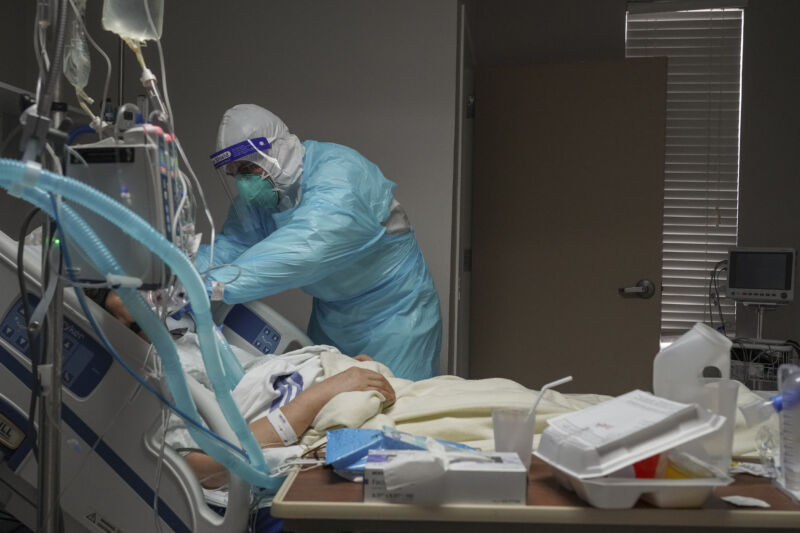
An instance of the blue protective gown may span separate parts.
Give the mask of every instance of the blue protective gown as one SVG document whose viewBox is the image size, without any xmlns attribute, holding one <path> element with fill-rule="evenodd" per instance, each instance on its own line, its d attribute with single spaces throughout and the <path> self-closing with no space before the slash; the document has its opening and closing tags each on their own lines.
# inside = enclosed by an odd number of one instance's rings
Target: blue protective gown
<svg viewBox="0 0 800 533">
<path fill-rule="evenodd" d="M 215 265 L 233 263 L 242 269 L 239 278 L 225 286 L 224 301 L 230 303 L 252 301 L 292 288 L 300 287 L 314 298 L 307 335 L 316 343 L 332 345 L 348 355 L 367 354 L 385 364 L 399 377 L 416 380 L 432 377 L 438 373 L 442 326 L 439 299 L 429 272 L 412 230 L 404 234 L 389 234 L 381 223 L 388 218 L 395 184 L 384 177 L 379 168 L 353 149 L 330 143 L 305 141 L 301 200 L 298 206 L 282 212 L 270 209 L 258 210 L 242 204 L 242 199 L 236 198 L 238 211 L 250 213 L 244 220 L 231 208 L 222 232 L 215 241 Z M 232 266 L 210 272 L 209 280 L 228 281 L 240 272 Z M 207 269 L 209 249 L 204 245 L 198 255 L 198 268 Z"/>
</svg>

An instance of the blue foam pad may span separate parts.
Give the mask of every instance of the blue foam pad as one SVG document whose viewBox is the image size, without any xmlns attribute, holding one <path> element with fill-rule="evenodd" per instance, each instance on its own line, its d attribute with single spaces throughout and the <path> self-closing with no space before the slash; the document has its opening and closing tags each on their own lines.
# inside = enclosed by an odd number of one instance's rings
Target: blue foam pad
<svg viewBox="0 0 800 533">
<path fill-rule="evenodd" d="M 359 458 L 366 456 L 369 449 L 376 448 L 383 438 L 383 432 L 379 430 L 348 428 L 342 428 L 337 430 L 327 431 L 326 464 L 331 465 L 335 468 L 344 469 Z"/>
</svg>

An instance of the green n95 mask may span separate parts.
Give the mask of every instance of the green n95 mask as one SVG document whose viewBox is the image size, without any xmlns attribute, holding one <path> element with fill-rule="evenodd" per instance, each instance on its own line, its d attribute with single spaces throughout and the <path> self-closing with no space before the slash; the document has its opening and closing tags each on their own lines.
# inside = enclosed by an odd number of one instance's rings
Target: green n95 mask
<svg viewBox="0 0 800 533">
<path fill-rule="evenodd" d="M 236 186 L 239 193 L 245 201 L 253 207 L 262 208 L 275 208 L 278 203 L 278 194 L 270 180 L 258 174 L 243 174 L 236 176 Z"/>
</svg>

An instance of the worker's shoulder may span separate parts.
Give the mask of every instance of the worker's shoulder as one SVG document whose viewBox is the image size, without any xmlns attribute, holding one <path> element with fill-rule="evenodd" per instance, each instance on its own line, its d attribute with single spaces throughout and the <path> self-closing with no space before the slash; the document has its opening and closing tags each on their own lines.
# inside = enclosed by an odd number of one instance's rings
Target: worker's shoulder
<svg viewBox="0 0 800 533">
<path fill-rule="evenodd" d="M 367 164 L 371 163 L 361 153 L 351 147 L 331 142 L 307 140 L 302 143 L 306 150 L 305 165 L 312 161 L 320 162 L 337 160 L 344 163 Z"/>
</svg>

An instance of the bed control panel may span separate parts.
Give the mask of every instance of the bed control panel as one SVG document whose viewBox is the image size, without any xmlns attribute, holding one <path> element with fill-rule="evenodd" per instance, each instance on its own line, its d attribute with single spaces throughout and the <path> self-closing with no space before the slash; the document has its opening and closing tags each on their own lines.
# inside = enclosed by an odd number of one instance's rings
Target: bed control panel
<svg viewBox="0 0 800 533">
<path fill-rule="evenodd" d="M 260 318 L 254 313 L 241 304 L 237 304 L 229 311 L 224 320 L 224 325 L 241 337 L 262 353 L 267 354 L 274 353 L 280 342 L 281 336 L 274 327 Z"/>
<path fill-rule="evenodd" d="M 63 320 L 62 375 L 63 385 L 78 397 L 84 398 L 92 392 L 104 377 L 111 365 L 112 357 L 96 340 L 66 317 Z M 22 300 L 18 298 L 0 322 L 0 336 L 18 351 L 30 359 L 30 346 L 24 322 L 24 314 Z M 39 297 L 29 294 L 29 301 L 32 310 L 38 303 Z"/>
</svg>

